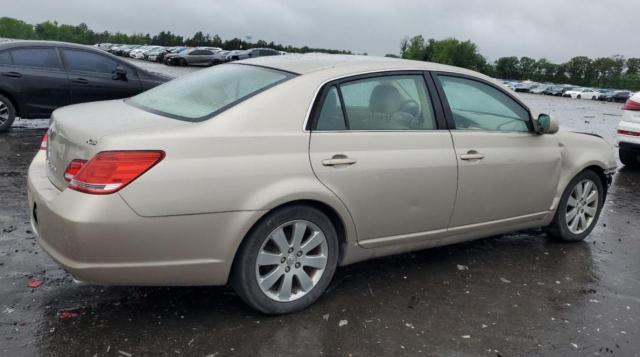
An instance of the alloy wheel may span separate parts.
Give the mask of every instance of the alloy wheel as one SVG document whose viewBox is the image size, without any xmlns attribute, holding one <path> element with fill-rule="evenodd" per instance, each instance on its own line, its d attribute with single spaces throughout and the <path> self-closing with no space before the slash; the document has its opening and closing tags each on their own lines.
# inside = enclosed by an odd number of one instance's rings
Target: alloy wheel
<svg viewBox="0 0 640 357">
<path fill-rule="evenodd" d="M 9 121 L 9 109 L 7 105 L 4 102 L 0 101 L 0 126 L 2 126 L 8 119 Z"/>
<path fill-rule="evenodd" d="M 565 218 L 567 226 L 570 232 L 577 235 L 582 233 L 589 229 L 595 218 L 598 210 L 599 193 L 596 185 L 591 179 L 586 179 L 577 183 L 572 190 L 567 201 Z"/>
<path fill-rule="evenodd" d="M 288 302 L 296 300 L 304 296 L 314 288 L 322 277 L 327 266 L 328 256 L 328 248 L 326 236 L 317 225 L 309 221 L 303 220 L 296 220 L 282 224 L 271 232 L 263 243 L 257 256 L 255 267 L 257 282 L 262 292 L 269 298 L 278 302 Z"/>
</svg>

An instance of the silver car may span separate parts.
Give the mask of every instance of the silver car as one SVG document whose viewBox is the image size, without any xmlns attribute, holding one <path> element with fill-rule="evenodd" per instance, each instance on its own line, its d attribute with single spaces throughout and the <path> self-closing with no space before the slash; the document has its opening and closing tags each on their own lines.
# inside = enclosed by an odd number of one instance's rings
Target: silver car
<svg viewBox="0 0 640 357">
<path fill-rule="evenodd" d="M 596 224 L 616 163 L 609 145 L 600 137 L 558 129 L 557 121 L 544 114 L 536 115 L 512 93 L 488 77 L 469 70 L 431 63 L 369 57 L 324 55 L 293 55 L 258 58 L 221 65 L 184 76 L 131 98 L 70 106 L 54 111 L 50 130 L 29 169 L 28 190 L 33 228 L 43 249 L 79 281 L 113 285 L 232 285 L 243 300 L 256 309 L 271 315 L 301 310 L 323 295 L 337 267 L 368 259 L 481 238 L 527 228 L 545 227 L 549 237 L 564 241 L 580 241 L 588 235 Z"/>
</svg>

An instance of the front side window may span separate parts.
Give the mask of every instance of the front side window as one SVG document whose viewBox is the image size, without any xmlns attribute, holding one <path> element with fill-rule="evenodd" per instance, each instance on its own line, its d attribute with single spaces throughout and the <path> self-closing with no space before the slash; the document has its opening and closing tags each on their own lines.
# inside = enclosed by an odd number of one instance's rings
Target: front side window
<svg viewBox="0 0 640 357">
<path fill-rule="evenodd" d="M 346 117 L 346 126 L 352 130 L 431 130 L 436 129 L 434 114 L 424 79 L 421 75 L 390 75 L 352 81 L 341 84 L 337 87 L 342 96 L 342 103 Z M 324 123 L 330 116 L 324 116 L 321 112 L 316 129 L 321 130 L 332 130 L 333 124 Z M 326 100 L 333 100 L 334 96 L 329 92 Z M 335 124 L 340 122 L 334 119 Z M 324 104 L 322 110 L 324 113 Z"/>
<path fill-rule="evenodd" d="M 461 130 L 506 131 L 528 132 L 529 113 L 526 109 L 513 99 L 501 91 L 487 84 L 474 80 L 451 76 L 440 75 L 438 77 L 441 83 L 457 129 Z"/>
<path fill-rule="evenodd" d="M 108 57 L 85 51 L 64 49 L 63 51 L 66 63 L 70 72 L 94 72 L 111 74 L 116 70 L 118 63 L 114 60 Z"/>
<path fill-rule="evenodd" d="M 21 48 L 12 50 L 11 54 L 13 58 L 13 63 L 18 66 L 35 67 L 55 69 L 60 69 L 61 67 L 59 60 L 56 53 L 55 49 L 51 48 Z"/>
<path fill-rule="evenodd" d="M 292 74 L 262 67 L 236 64 L 229 64 L 214 67 L 183 76 L 149 90 L 131 98 L 128 102 L 133 105 L 149 110 L 162 113 L 181 120 L 190 121 L 202 121 L 227 108 L 259 92 L 282 82 L 292 77 Z"/>
</svg>

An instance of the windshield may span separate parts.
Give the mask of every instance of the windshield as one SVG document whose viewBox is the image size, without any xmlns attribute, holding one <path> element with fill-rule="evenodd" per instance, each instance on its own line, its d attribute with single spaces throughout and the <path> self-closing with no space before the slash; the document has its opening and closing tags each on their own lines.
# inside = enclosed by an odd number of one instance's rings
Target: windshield
<svg viewBox="0 0 640 357">
<path fill-rule="evenodd" d="M 237 64 L 230 64 L 213 67 L 184 76 L 156 87 L 131 98 L 127 102 L 142 109 L 157 113 L 177 119 L 194 122 L 206 120 L 245 99 L 292 77 L 292 74 L 272 69 L 254 66 Z"/>
</svg>

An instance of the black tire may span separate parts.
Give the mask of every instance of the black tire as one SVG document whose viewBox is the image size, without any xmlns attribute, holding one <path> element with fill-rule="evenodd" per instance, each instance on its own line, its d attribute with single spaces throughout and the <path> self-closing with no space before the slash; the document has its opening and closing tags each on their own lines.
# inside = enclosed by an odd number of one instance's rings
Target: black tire
<svg viewBox="0 0 640 357">
<path fill-rule="evenodd" d="M 627 167 L 632 168 L 636 168 L 640 167 L 639 153 L 634 151 L 626 150 L 621 148 L 619 149 L 619 153 L 620 161 Z"/>
<path fill-rule="evenodd" d="M 577 99 L 581 99 L 581 95 L 577 95 Z"/>
<path fill-rule="evenodd" d="M 576 242 L 584 240 L 591 232 L 596 225 L 604 202 L 604 189 L 602 180 L 598 174 L 591 170 L 585 170 L 574 177 L 569 183 L 564 191 L 552 222 L 546 229 L 547 234 L 554 240 L 565 242 Z M 571 232 L 566 221 L 567 203 L 574 187 L 583 180 L 589 180 L 593 182 L 598 192 L 598 201 L 596 209 L 596 213 L 592 221 L 586 230 L 578 234 Z"/>
<path fill-rule="evenodd" d="M 0 133 L 9 130 L 13 123 L 15 119 L 16 115 L 15 108 L 12 102 L 7 98 L 1 95 L 0 96 L 0 117 Z"/>
<path fill-rule="evenodd" d="M 187 66 L 188 64 L 186 60 L 184 59 L 180 59 L 180 62 L 179 62 L 181 66 Z"/>
<path fill-rule="evenodd" d="M 295 312 L 304 309 L 313 303 L 322 295 L 332 279 L 337 265 L 339 250 L 337 233 L 330 219 L 318 209 L 304 205 L 292 205 L 273 211 L 260 220 L 252 229 L 243 242 L 234 261 L 231 277 L 231 284 L 242 300 L 255 309 L 266 314 L 285 314 Z M 277 301 L 271 298 L 260 288 L 256 274 L 256 267 L 258 254 L 271 233 L 280 226 L 289 222 L 298 220 L 309 221 L 317 226 L 326 237 L 327 249 L 327 262 L 325 268 L 316 284 L 304 295 L 292 301 L 284 302 Z"/>
</svg>

